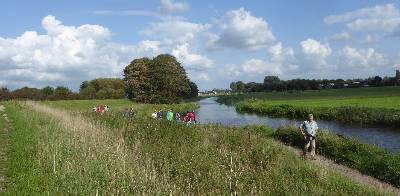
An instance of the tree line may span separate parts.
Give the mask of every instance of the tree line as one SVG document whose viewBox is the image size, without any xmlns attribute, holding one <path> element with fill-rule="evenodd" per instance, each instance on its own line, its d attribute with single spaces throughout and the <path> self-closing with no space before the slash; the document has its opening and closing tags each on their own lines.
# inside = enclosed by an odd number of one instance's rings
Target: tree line
<svg viewBox="0 0 400 196">
<path fill-rule="evenodd" d="M 60 100 L 83 99 L 117 99 L 125 97 L 125 87 L 124 83 L 122 79 L 112 78 L 100 78 L 89 81 L 84 81 L 80 86 L 79 92 L 74 92 L 69 88 L 64 86 L 60 86 L 56 87 L 48 86 L 41 88 L 35 88 L 25 87 L 18 89 L 12 91 L 4 87 L 0 89 L 0 100 L 20 99 L 39 100 Z"/>
<path fill-rule="evenodd" d="M 300 79 L 282 80 L 277 76 L 265 76 L 263 83 L 251 82 L 245 83 L 242 81 L 233 82 L 229 85 L 232 92 L 266 92 L 279 91 L 277 92 L 296 90 L 304 91 L 305 90 L 316 90 L 334 88 L 336 89 L 341 88 L 355 88 L 371 86 L 393 86 L 400 85 L 400 71 L 397 69 L 395 77 L 383 77 L 377 76 L 364 79 L 346 79 L 348 80 L 340 79 Z"/>
<path fill-rule="evenodd" d="M 127 98 L 134 99 L 139 102 L 146 103 L 177 103 L 186 98 L 198 97 L 198 88 L 196 84 L 188 79 L 186 72 L 180 63 L 173 56 L 166 54 L 162 54 L 152 59 L 146 58 L 135 59 L 124 68 L 124 79 L 116 78 L 99 78 L 88 81 L 83 81 L 80 86 L 79 92 L 74 92 L 69 88 L 62 86 L 55 87 L 47 86 L 43 88 L 35 88 L 25 87 L 18 89 L 12 91 L 4 87 L 0 89 L 0 100 L 20 99 L 41 100 L 58 100 L 81 99 L 116 99 Z"/>
</svg>

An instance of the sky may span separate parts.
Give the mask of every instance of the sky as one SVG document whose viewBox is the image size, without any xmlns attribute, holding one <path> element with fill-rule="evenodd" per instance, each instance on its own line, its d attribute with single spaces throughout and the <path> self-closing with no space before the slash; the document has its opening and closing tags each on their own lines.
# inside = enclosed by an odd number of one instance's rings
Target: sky
<svg viewBox="0 0 400 196">
<path fill-rule="evenodd" d="M 305 78 L 313 79 L 362 78 L 378 75 L 383 76 L 393 76 L 396 69 L 400 69 L 400 5 L 395 1 L 342 0 L 332 1 L 302 0 L 297 1 L 281 0 L 229 0 L 207 1 L 183 0 L 91 0 L 84 1 L 72 0 L 25 0 L 2 0 L 0 8 L 0 85 L 13 89 L 25 86 L 41 88 L 45 86 L 66 86 L 76 91 L 82 81 L 102 77 L 123 77 L 123 68 L 136 58 L 153 57 L 162 54 L 173 54 L 186 70 L 190 79 L 198 84 L 200 90 L 219 88 L 228 88 L 231 81 L 262 82 L 265 75 L 276 75 L 282 79 Z"/>
</svg>

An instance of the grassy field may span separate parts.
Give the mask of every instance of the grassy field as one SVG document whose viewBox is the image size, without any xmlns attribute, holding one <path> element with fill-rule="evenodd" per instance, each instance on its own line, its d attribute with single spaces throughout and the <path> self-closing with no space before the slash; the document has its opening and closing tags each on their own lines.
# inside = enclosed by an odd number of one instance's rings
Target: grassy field
<svg viewBox="0 0 400 196">
<path fill-rule="evenodd" d="M 313 113 L 318 119 L 333 120 L 348 124 L 395 126 L 400 126 L 400 87 L 371 87 L 369 88 L 343 89 L 335 89 L 315 91 L 307 91 L 265 93 L 253 93 L 240 95 L 220 96 L 217 102 L 228 104 L 235 104 L 237 110 L 241 112 L 247 112 L 261 114 L 276 117 L 301 118 L 306 118 L 309 113 Z"/>
<path fill-rule="evenodd" d="M 196 107 L 196 104 L 168 105 L 138 105 L 125 100 L 108 100 L 104 101 L 74 101 L 6 103 L 7 112 L 14 126 L 10 136 L 10 151 L 6 169 L 8 181 L 7 195 L 23 195 L 48 194 L 52 195 L 69 194 L 89 195 L 166 194 L 176 195 L 187 194 L 216 194 L 297 195 L 374 195 L 391 194 L 382 189 L 376 189 L 353 181 L 324 166 L 316 165 L 302 158 L 298 154 L 272 138 L 272 130 L 264 127 L 229 128 L 211 125 L 189 127 L 185 125 L 153 120 L 149 118 L 151 112 L 160 108 L 171 108 L 176 111 L 183 111 Z M 90 113 L 90 108 L 99 103 L 111 105 L 111 112 L 101 116 Z M 127 119 L 122 117 L 120 110 L 126 107 L 135 107 L 138 113 L 135 117 Z"/>
<path fill-rule="evenodd" d="M 400 102 L 398 98 L 400 97 L 400 87 L 370 87 L 368 88 L 361 88 L 339 89 L 318 90 L 303 91 L 281 92 L 259 93 L 250 93 L 246 94 L 234 95 L 220 96 L 218 100 L 219 102 L 227 104 L 233 104 L 249 99 L 256 99 L 274 101 L 278 101 L 275 103 L 292 101 L 296 102 L 308 104 L 307 102 L 309 101 L 313 102 L 314 100 L 323 102 L 320 104 L 325 104 L 330 102 L 332 100 L 333 104 L 358 104 L 370 106 L 369 104 L 374 104 L 371 106 L 381 107 L 396 108 L 400 108 Z M 370 99 L 365 101 L 357 102 L 360 100 L 364 100 L 365 98 Z M 393 102 L 385 102 L 387 101 L 395 101 Z M 375 102 L 375 97 L 378 103 Z"/>
</svg>

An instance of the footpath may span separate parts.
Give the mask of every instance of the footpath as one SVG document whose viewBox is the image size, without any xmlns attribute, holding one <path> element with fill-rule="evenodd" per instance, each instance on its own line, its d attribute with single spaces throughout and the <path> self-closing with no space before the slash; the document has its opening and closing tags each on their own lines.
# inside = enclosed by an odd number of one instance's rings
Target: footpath
<svg viewBox="0 0 400 196">
<path fill-rule="evenodd" d="M 5 107 L 4 105 L 0 105 L 0 194 L 6 190 L 6 172 L 7 156 L 7 152 L 9 144 L 9 132 L 11 128 L 11 123 L 5 111 Z"/>
</svg>

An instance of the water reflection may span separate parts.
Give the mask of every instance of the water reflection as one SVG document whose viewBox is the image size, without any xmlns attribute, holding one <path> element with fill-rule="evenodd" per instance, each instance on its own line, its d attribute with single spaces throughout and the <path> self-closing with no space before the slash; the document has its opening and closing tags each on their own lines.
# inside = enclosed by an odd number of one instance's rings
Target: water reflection
<svg viewBox="0 0 400 196">
<path fill-rule="evenodd" d="M 232 126 L 241 126 L 258 124 L 259 125 L 266 125 L 275 128 L 285 125 L 298 125 L 301 121 L 284 118 L 271 118 L 264 116 L 259 116 L 255 114 L 243 114 L 236 112 L 234 106 L 229 106 L 217 103 L 214 98 L 207 98 L 198 102 L 200 106 L 197 112 L 199 122 L 205 124 L 211 123 Z M 329 130 L 335 133 L 350 137 L 355 138 L 362 142 L 367 143 L 374 144 L 382 148 L 387 149 L 392 152 L 400 152 L 400 130 L 393 128 L 367 127 L 353 126 L 341 124 L 333 121 L 327 121 L 317 120 L 318 124 L 320 128 Z"/>
</svg>

